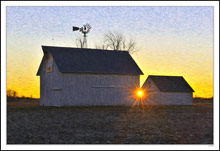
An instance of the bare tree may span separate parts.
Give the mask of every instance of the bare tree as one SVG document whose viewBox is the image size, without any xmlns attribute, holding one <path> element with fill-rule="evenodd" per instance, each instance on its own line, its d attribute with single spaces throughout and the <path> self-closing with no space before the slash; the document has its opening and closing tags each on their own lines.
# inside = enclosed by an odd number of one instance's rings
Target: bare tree
<svg viewBox="0 0 220 151">
<path fill-rule="evenodd" d="M 77 48 L 83 48 L 83 38 L 79 36 L 77 36 L 76 40 L 75 38 L 75 43 Z"/>
<path fill-rule="evenodd" d="M 17 96 L 17 92 L 15 91 L 13 91 L 13 98 L 16 98 Z"/>
<path fill-rule="evenodd" d="M 136 47 L 136 43 L 134 39 L 131 39 L 131 38 L 127 40 L 123 34 L 119 32 L 115 32 L 109 31 L 108 33 L 104 34 L 104 39 L 102 43 L 101 44 L 97 44 L 96 47 L 98 49 L 108 49 L 117 51 L 121 50 L 125 50 L 129 52 L 130 53 L 136 52 L 137 51 Z"/>
<path fill-rule="evenodd" d="M 12 97 L 12 92 L 14 92 L 10 89 L 8 89 L 7 92 L 7 97 Z"/>
<path fill-rule="evenodd" d="M 13 90 L 9 89 L 7 91 L 7 98 L 12 99 L 16 99 L 17 97 L 17 92 Z"/>
</svg>

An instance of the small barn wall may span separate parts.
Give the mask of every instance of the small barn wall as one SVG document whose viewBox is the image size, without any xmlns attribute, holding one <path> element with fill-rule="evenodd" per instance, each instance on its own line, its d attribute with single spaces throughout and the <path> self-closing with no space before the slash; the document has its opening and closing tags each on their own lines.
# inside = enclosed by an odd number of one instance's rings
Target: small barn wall
<svg viewBox="0 0 220 151">
<path fill-rule="evenodd" d="M 149 77 L 143 85 L 142 88 L 143 89 L 146 91 L 146 96 L 144 100 L 144 104 L 149 105 L 192 105 L 193 103 L 193 99 L 192 92 L 161 92 L 155 84 Z"/>
<path fill-rule="evenodd" d="M 42 66 L 40 70 L 40 105 L 43 106 L 86 106 L 109 105 L 132 105 L 134 100 L 132 100 L 130 96 L 132 95 L 134 89 L 139 86 L 139 75 L 127 75 L 105 74 L 88 74 L 66 73 L 60 73 L 54 60 L 53 67 L 52 72 L 46 72 L 46 60 L 45 57 L 42 61 Z"/>
<path fill-rule="evenodd" d="M 170 92 L 155 92 L 148 96 L 148 98 L 146 98 L 144 102 L 145 102 L 146 105 L 191 105 L 193 104 L 193 100 L 192 93 Z"/>
</svg>

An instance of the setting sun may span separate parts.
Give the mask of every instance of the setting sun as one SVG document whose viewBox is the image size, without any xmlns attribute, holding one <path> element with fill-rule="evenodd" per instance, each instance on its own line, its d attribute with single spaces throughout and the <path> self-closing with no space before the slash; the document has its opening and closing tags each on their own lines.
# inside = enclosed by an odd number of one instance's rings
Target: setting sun
<svg viewBox="0 0 220 151">
<path fill-rule="evenodd" d="M 137 95 L 140 97 L 144 96 L 143 95 L 143 91 L 142 90 L 138 90 Z"/>
</svg>

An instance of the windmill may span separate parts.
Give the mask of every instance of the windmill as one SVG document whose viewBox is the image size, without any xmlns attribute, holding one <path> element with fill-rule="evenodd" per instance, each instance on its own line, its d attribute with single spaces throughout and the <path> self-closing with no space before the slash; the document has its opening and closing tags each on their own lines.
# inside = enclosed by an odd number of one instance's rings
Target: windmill
<svg viewBox="0 0 220 151">
<path fill-rule="evenodd" d="M 87 38 L 86 40 L 87 35 L 86 34 L 90 31 L 91 27 L 89 24 L 84 24 L 86 25 L 82 25 L 84 26 L 80 28 L 78 27 L 73 26 L 73 31 L 75 31 L 79 30 L 79 33 L 80 31 L 83 35 L 83 41 L 82 48 L 87 48 Z"/>
</svg>

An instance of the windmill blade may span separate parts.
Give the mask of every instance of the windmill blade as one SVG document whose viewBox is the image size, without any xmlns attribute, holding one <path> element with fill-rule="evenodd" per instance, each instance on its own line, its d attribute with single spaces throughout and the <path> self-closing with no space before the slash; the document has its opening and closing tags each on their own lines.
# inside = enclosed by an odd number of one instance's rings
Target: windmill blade
<svg viewBox="0 0 220 151">
<path fill-rule="evenodd" d="M 91 30 L 91 28 L 90 24 L 86 24 L 89 30 L 90 28 Z"/>
</svg>

